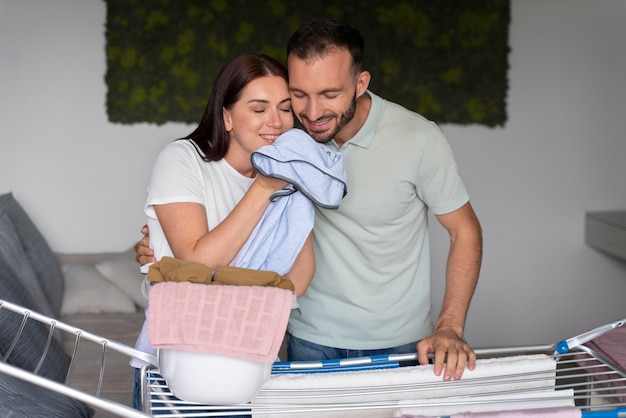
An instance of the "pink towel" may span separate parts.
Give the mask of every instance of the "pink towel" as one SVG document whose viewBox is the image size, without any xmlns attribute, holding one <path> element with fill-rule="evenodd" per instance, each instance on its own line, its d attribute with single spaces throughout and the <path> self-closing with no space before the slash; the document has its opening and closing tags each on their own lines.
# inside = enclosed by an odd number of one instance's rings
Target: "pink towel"
<svg viewBox="0 0 626 418">
<path fill-rule="evenodd" d="M 155 347 L 231 356 L 253 361 L 268 363 L 275 361 L 284 337 L 292 304 L 292 291 L 273 287 L 247 286 L 212 286 L 187 282 L 164 282 L 153 285 L 149 294 L 148 335 L 151 345 Z"/>
<path fill-rule="evenodd" d="M 582 414 L 580 409 L 575 407 L 558 407 L 556 408 L 545 408 L 521 410 L 494 412 L 474 413 L 470 412 L 452 415 L 450 418 L 518 418 L 522 417 L 533 418 L 580 418 Z"/>
<path fill-rule="evenodd" d="M 584 344 L 601 355 L 611 360 L 626 371 L 626 332 L 626 328 L 616 328 Z M 590 373 L 597 372 L 602 373 L 594 376 L 594 378 L 608 388 L 614 388 L 613 392 L 615 397 L 621 402 L 626 402 L 626 381 L 621 375 L 612 372 L 607 367 L 601 366 L 599 362 L 595 361 L 580 361 L 580 363 Z M 580 359 L 587 356 L 577 356 Z"/>
<path fill-rule="evenodd" d="M 469 412 L 451 415 L 450 418 L 517 418 L 521 417 L 532 418 L 580 418 L 582 415 L 581 409 L 574 407 L 561 407 L 557 408 L 546 408 L 508 411 L 475 413 Z M 402 415 L 401 418 L 433 418 L 420 415 Z"/>
</svg>

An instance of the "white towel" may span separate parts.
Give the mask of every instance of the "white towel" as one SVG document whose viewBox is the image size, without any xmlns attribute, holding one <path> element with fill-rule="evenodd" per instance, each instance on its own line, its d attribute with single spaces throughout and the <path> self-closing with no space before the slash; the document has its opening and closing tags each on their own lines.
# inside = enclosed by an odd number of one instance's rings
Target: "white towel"
<svg viewBox="0 0 626 418">
<path fill-rule="evenodd" d="M 410 401 L 399 401 L 400 406 L 395 412 L 393 416 L 398 417 L 415 415 L 432 417 L 461 415 L 468 412 L 475 413 L 518 411 L 520 417 L 526 410 L 530 414 L 531 410 L 574 407 L 573 389 L 565 390 L 534 390 L 530 391 L 486 396 L 478 395 L 467 397 L 451 397 L 444 399 L 421 399 Z"/>
<path fill-rule="evenodd" d="M 435 376 L 432 365 L 352 372 L 312 373 L 274 375 L 262 388 L 254 403 L 267 404 L 290 404 L 299 403 L 310 404 L 334 402 L 368 402 L 444 398 L 467 395 L 488 394 L 503 391 L 515 392 L 532 389 L 537 390 L 553 390 L 556 372 L 556 363 L 551 357 L 544 355 L 527 355 L 477 360 L 475 371 L 465 370 L 462 380 L 444 382 L 440 376 Z M 397 408 L 398 402 L 391 402 L 388 410 L 377 409 L 356 411 L 353 415 L 378 417 L 385 416 L 393 416 L 393 411 Z M 333 416 L 331 412 L 324 412 L 313 416 Z M 397 390 L 399 385 L 406 385 L 403 390 Z M 344 411 L 334 416 L 347 416 Z M 299 390 L 297 398 L 294 394 L 293 390 Z"/>
</svg>

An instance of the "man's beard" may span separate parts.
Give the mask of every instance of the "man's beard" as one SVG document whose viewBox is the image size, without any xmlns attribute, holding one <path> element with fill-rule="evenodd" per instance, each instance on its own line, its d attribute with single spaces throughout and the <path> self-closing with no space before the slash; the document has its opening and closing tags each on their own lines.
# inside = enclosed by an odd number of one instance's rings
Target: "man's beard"
<svg viewBox="0 0 626 418">
<path fill-rule="evenodd" d="M 356 112 L 357 100 L 355 95 L 352 101 L 350 106 L 342 113 L 336 126 L 331 132 L 327 133 L 321 133 L 311 132 L 307 124 L 301 123 L 309 135 L 316 141 L 320 143 L 325 143 L 333 139 L 341 129 L 343 129 L 353 118 Z M 306 116 L 301 113 L 300 116 L 300 120 L 307 119 Z"/>
</svg>

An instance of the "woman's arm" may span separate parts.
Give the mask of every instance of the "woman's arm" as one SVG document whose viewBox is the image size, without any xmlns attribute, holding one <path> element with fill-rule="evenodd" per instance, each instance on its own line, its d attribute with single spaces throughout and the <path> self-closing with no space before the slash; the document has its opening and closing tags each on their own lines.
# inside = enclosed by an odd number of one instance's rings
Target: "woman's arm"
<svg viewBox="0 0 626 418">
<path fill-rule="evenodd" d="M 302 296 L 306 291 L 312 279 L 315 272 L 315 260 L 312 237 L 312 234 L 309 234 L 301 251 L 297 257 L 292 268 L 285 276 L 291 280 L 294 285 L 296 297 Z"/>
<path fill-rule="evenodd" d="M 282 188 L 286 183 L 281 180 L 258 176 L 250 188 L 228 216 L 216 227 L 209 232 L 205 209 L 201 204 L 184 202 L 159 205 L 154 206 L 155 211 L 174 256 L 179 259 L 203 263 L 214 269 L 219 265 L 229 265 L 250 235 L 269 204 L 271 194 Z"/>
</svg>

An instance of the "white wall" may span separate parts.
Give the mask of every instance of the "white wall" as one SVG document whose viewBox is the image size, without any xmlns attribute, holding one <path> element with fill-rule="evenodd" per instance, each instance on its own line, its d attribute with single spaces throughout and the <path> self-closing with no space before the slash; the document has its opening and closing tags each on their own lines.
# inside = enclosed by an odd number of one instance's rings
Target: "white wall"
<svg viewBox="0 0 626 418">
<path fill-rule="evenodd" d="M 475 346 L 502 346 L 551 343 L 587 328 L 626 317 L 626 263 L 596 252 L 584 245 L 584 213 L 591 210 L 626 209 L 626 82 L 626 0 L 512 0 L 510 91 L 508 97 L 509 120 L 504 128 L 490 129 L 479 126 L 445 126 L 484 229 L 485 253 L 480 283 L 468 317 L 467 338 Z M 168 141 L 189 132 L 192 126 L 182 124 L 125 126 L 108 123 L 105 110 L 104 3 L 98 0 L 0 0 L 0 192 L 13 191 L 57 252 L 89 252 L 125 250 L 137 240 L 144 218 L 142 210 L 148 173 L 156 153 Z M 440 227 L 433 227 L 433 297 L 436 307 L 440 303 L 447 240 Z"/>
<path fill-rule="evenodd" d="M 167 142 L 190 131 L 190 126 L 180 124 L 156 125 L 121 125 L 108 122 L 105 108 L 106 90 L 104 79 L 106 70 L 105 49 L 105 2 L 97 0 L 0 0 L 0 165 L 0 192 L 12 191 L 40 228 L 55 250 L 61 252 L 91 252 L 125 250 L 140 237 L 139 230 L 144 223 L 143 206 L 150 167 L 159 149 Z"/>
</svg>

